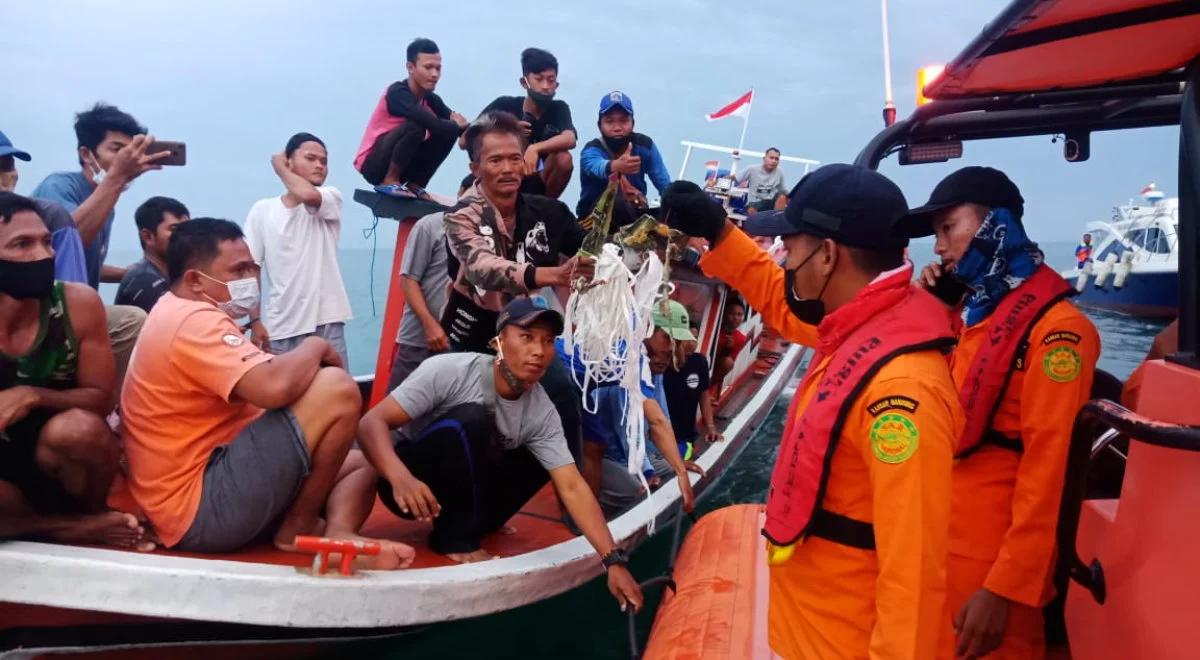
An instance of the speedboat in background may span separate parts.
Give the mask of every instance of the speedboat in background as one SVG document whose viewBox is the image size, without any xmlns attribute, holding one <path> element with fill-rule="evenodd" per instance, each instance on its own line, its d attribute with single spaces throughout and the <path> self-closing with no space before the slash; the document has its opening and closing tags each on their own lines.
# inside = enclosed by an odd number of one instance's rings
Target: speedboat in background
<svg viewBox="0 0 1200 660">
<path fill-rule="evenodd" d="M 1141 317 L 1174 318 L 1178 313 L 1179 292 L 1178 281 L 1178 198 L 1168 198 L 1151 183 L 1141 193 L 1143 203 L 1115 207 L 1111 220 L 1088 223 L 1085 230 L 1092 235 L 1092 259 L 1084 267 L 1063 271 L 1064 278 L 1075 281 L 1079 294 L 1075 299 L 1081 306 Z"/>
</svg>

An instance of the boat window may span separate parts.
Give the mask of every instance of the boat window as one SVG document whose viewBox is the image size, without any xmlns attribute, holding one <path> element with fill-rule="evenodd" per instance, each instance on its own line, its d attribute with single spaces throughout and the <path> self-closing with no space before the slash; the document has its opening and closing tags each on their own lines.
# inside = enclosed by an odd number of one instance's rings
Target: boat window
<svg viewBox="0 0 1200 660">
<path fill-rule="evenodd" d="M 1118 241 L 1113 241 L 1098 254 L 1093 258 L 1097 263 L 1106 261 L 1109 255 L 1114 255 L 1118 260 L 1127 249 Z"/>
<path fill-rule="evenodd" d="M 1130 235 L 1130 240 L 1132 244 L 1152 253 L 1159 254 L 1169 254 L 1172 250 L 1167 236 L 1159 227 L 1148 227 L 1135 230 Z"/>
</svg>

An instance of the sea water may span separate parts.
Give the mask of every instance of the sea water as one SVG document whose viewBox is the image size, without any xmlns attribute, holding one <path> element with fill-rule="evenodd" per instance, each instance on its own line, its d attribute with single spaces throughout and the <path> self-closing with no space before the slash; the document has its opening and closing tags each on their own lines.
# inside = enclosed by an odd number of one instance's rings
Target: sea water
<svg viewBox="0 0 1200 660">
<path fill-rule="evenodd" d="M 510 611 L 475 619 L 434 625 L 383 645 L 366 649 L 358 657 L 378 657 L 399 660 L 458 658 L 604 658 L 621 659 L 630 657 L 625 618 L 608 593 L 603 579 L 598 579 L 562 595 Z M 374 250 L 357 247 L 339 252 L 339 264 L 355 317 L 345 328 L 353 375 L 372 373 L 377 353 L 393 255 L 390 247 Z M 733 503 L 764 502 L 790 392 L 786 390 L 740 455 L 698 503 L 698 515 Z M 1088 313 L 1100 332 L 1103 344 L 1100 367 L 1124 380 L 1143 358 L 1154 336 L 1161 330 L 1165 323 L 1102 313 Z M 640 581 L 665 571 L 671 544 L 669 530 L 642 544 L 634 554 L 631 569 Z M 1042 245 L 1049 264 L 1059 270 L 1073 266 L 1073 243 L 1047 243 Z M 638 643 L 644 643 L 659 596 L 657 590 L 647 595 L 647 606 L 637 620 Z M 914 244 L 909 252 L 918 267 L 934 259 L 932 244 L 922 242 Z M 112 264 L 130 264 L 141 256 L 135 253 L 111 253 L 108 260 Z M 115 293 L 115 285 L 104 285 L 100 291 L 108 302 Z"/>
</svg>

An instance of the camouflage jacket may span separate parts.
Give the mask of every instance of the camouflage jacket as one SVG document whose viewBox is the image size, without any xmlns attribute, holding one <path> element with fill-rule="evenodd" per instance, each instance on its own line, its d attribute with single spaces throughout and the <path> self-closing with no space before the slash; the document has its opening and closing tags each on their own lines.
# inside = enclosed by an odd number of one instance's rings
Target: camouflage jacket
<svg viewBox="0 0 1200 660">
<path fill-rule="evenodd" d="M 537 195 L 519 194 L 516 218 L 502 219 L 496 209 L 483 195 L 478 183 L 468 190 L 455 206 L 445 214 L 444 220 L 450 256 L 448 268 L 455 290 L 468 297 L 482 309 L 498 312 L 515 296 L 530 293 L 526 283 L 526 270 L 538 267 L 557 266 L 563 254 L 574 255 L 578 250 L 586 234 L 566 205 L 556 200 Z"/>
</svg>

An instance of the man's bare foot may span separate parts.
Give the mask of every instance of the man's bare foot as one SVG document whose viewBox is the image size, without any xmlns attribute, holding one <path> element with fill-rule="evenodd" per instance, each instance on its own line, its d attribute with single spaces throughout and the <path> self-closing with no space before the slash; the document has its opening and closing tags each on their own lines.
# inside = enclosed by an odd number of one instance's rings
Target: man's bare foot
<svg viewBox="0 0 1200 660">
<path fill-rule="evenodd" d="M 511 535 L 515 535 L 518 531 L 516 527 L 510 524 L 506 524 L 499 530 L 502 535 L 510 536 Z"/>
<path fill-rule="evenodd" d="M 79 543 L 107 545 L 120 548 L 129 548 L 145 552 L 155 550 L 156 544 L 153 535 L 148 535 L 146 530 L 132 514 L 115 511 L 108 511 L 102 513 L 79 516 L 66 523 L 63 528 L 47 535 L 53 540 L 66 543 Z"/>
<path fill-rule="evenodd" d="M 460 563 L 473 563 L 495 559 L 497 557 L 492 555 L 485 550 L 481 548 L 475 551 L 467 553 L 448 553 L 445 556 L 454 561 Z"/>
<path fill-rule="evenodd" d="M 407 568 L 413 563 L 416 555 L 415 549 L 407 544 L 389 540 L 375 539 L 354 535 L 345 534 L 332 537 L 368 542 L 378 543 L 381 547 L 379 555 L 359 555 L 355 558 L 354 565 L 357 570 L 393 570 Z"/>
</svg>

